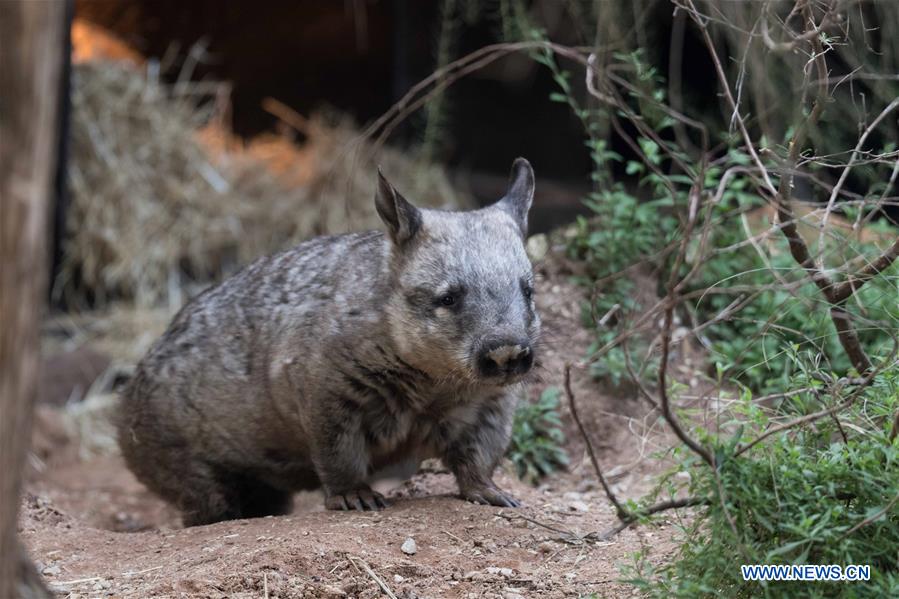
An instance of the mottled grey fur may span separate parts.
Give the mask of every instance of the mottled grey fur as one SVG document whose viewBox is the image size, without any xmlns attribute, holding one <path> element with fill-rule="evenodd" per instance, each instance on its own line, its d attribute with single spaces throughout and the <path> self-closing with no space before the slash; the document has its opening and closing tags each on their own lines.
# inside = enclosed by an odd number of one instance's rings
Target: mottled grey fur
<svg viewBox="0 0 899 599">
<path fill-rule="evenodd" d="M 493 483 L 492 474 L 507 446 L 519 387 L 532 362 L 539 325 L 532 298 L 532 270 L 523 245 L 534 184 L 533 171 L 524 158 L 514 162 L 509 192 L 493 206 L 470 212 L 421 211 L 405 201 L 382 176 L 375 204 L 388 230 L 313 239 L 285 252 L 261 259 L 186 304 L 141 362 L 124 394 L 119 421 L 119 442 L 127 463 L 141 481 L 181 510 L 186 525 L 289 512 L 292 491 L 322 487 L 330 509 L 377 509 L 387 504 L 367 483 L 377 472 L 405 465 L 414 470 L 423 458 L 440 457 L 455 475 L 463 498 L 482 503 L 516 507 L 517 502 Z"/>
</svg>

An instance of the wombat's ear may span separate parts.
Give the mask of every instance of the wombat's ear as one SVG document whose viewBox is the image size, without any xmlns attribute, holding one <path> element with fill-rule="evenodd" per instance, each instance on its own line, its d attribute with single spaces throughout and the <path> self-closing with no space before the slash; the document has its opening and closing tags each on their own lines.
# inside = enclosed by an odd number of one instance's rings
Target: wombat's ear
<svg viewBox="0 0 899 599">
<path fill-rule="evenodd" d="M 383 175 L 379 167 L 378 172 L 378 186 L 375 199 L 375 203 L 378 214 L 387 227 L 389 235 L 396 245 L 401 246 L 408 242 L 420 229 L 422 222 L 421 212 L 414 206 L 402 197 Z"/>
<path fill-rule="evenodd" d="M 528 214 L 534 195 L 535 179 L 533 170 L 530 164 L 526 159 L 519 157 L 513 163 L 511 171 L 509 188 L 503 198 L 497 202 L 496 206 L 510 214 L 519 225 L 523 237 L 527 237 L 528 219 Z"/>
</svg>

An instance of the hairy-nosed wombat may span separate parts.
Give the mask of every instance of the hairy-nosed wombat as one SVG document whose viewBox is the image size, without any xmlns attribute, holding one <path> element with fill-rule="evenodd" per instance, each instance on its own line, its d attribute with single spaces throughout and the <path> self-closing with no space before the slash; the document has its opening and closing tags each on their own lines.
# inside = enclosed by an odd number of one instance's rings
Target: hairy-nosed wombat
<svg viewBox="0 0 899 599">
<path fill-rule="evenodd" d="M 380 175 L 375 206 L 388 231 L 315 238 L 284 252 L 258 260 L 187 304 L 139 364 L 124 393 L 119 421 L 119 442 L 128 465 L 144 484 L 181 509 L 186 526 L 288 512 L 293 491 L 322 487 L 330 509 L 379 509 L 385 501 L 366 482 L 389 467 L 413 472 L 423 458 L 440 457 L 454 474 L 464 499 L 501 506 L 517 506 L 518 502 L 495 485 L 491 475 L 507 447 L 518 387 L 532 366 L 539 323 L 532 297 L 534 275 L 523 244 L 535 182 L 530 164 L 520 157 L 514 162 L 507 194 L 492 206 L 466 213 L 416 209 Z"/>
</svg>

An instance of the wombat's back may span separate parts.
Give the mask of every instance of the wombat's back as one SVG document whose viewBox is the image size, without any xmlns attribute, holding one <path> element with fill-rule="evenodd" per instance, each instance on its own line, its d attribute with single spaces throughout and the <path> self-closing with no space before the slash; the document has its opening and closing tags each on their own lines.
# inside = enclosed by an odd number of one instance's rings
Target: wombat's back
<svg viewBox="0 0 899 599">
<path fill-rule="evenodd" d="M 246 469 L 271 464 L 273 453 L 308 454 L 303 413 L 287 414 L 274 398 L 284 381 L 270 372 L 273 364 L 282 364 L 281 355 L 304 356 L 303 373 L 314 374 L 325 338 L 358 328 L 361 322 L 377 322 L 371 315 L 379 299 L 386 297 L 386 246 L 382 233 L 372 232 L 314 239 L 278 254 L 259 259 L 224 282 L 201 293 L 182 308 L 163 335 L 138 364 L 135 375 L 123 393 L 118 425 L 121 449 L 131 468 L 145 484 L 170 500 L 184 476 L 196 476 L 190 456 Z"/>
</svg>

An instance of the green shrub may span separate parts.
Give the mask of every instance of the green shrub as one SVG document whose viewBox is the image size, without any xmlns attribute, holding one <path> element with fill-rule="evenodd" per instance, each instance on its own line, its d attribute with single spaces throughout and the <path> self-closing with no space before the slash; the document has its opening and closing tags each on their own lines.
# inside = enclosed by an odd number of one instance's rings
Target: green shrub
<svg viewBox="0 0 899 599">
<path fill-rule="evenodd" d="M 899 408 L 899 367 L 893 366 L 847 410 L 804 427 L 770 437 L 738 457 L 734 450 L 772 425 L 772 417 L 788 418 L 815 412 L 845 397 L 829 397 L 821 382 L 856 374 L 839 342 L 828 307 L 819 290 L 792 258 L 784 238 L 778 232 L 760 248 L 748 241 L 741 215 L 762 205 L 750 180 L 741 174 L 731 178 L 715 206 L 704 201 L 699 227 L 710 223 L 705 251 L 699 252 L 699 231 L 690 238 L 678 278 L 696 269 L 683 293 L 688 297 L 675 313 L 684 321 L 700 325 L 709 356 L 709 373 L 721 388 L 742 390 L 741 398 L 721 430 L 730 430 L 728 438 L 692 427 L 692 435 L 714 451 L 717 466 L 714 470 L 683 446 L 673 449 L 677 470 L 664 478 L 657 494 L 698 497 L 707 501 L 683 527 L 683 537 L 675 560 L 654 570 L 641 553 L 630 571 L 632 582 L 653 597 L 849 596 L 880 597 L 899 596 L 899 443 L 887 440 L 890 418 Z M 563 96 L 585 123 L 598 189 L 584 201 L 596 216 L 578 221 L 568 244 L 568 256 L 583 263 L 582 283 L 592 299 L 584 311 L 585 324 L 596 332 L 590 351 L 592 374 L 617 384 L 634 373 L 651 380 L 656 374 L 655 352 L 647 352 L 650 335 L 631 337 L 627 346 L 611 344 L 645 306 L 636 304 L 629 274 L 633 265 L 641 263 L 657 274 L 661 294 L 674 266 L 692 177 L 670 174 L 674 155 L 695 172 L 699 167 L 673 147 L 660 154 L 657 142 L 637 136 L 642 161 L 625 160 L 592 135 L 595 114 L 581 109 L 561 84 Z M 867 355 L 886 357 L 899 324 L 899 266 L 895 265 L 869 282 L 846 304 Z M 871 565 L 872 581 L 851 583 L 767 583 L 742 581 L 741 564 Z M 749 163 L 742 150 L 725 150 L 706 171 L 701 193 L 708 199 L 716 193 L 726 170 Z M 875 256 L 878 248 L 846 238 L 826 238 L 825 268 L 842 266 L 847 256 Z M 640 176 L 634 188 L 609 176 L 609 164 L 624 161 L 626 174 Z M 602 325 L 597 318 L 619 305 L 619 327 Z M 764 409 L 752 400 L 771 393 L 783 393 L 785 398 Z M 655 131 L 663 134 L 670 124 L 642 112 Z M 725 319 L 718 317 L 737 300 L 743 306 Z M 725 149 L 735 141 L 722 137 Z"/>
<path fill-rule="evenodd" d="M 841 377 L 857 377 L 834 327 L 830 306 L 791 254 L 783 235 L 773 230 L 769 239 L 754 239 L 744 218 L 770 198 L 769 184 L 758 181 L 761 167 L 775 188 L 796 137 L 794 128 L 809 111 L 809 91 L 801 85 L 802 103 L 786 102 L 777 118 L 785 125 L 756 132 L 754 118 L 747 118 L 761 166 L 749 158 L 728 106 L 728 125 L 705 118 L 702 107 L 684 105 L 683 113 L 704 121 L 710 142 L 699 149 L 697 137 L 680 130 L 664 108 L 667 86 L 640 50 L 614 53 L 609 46 L 597 51 L 599 103 L 571 85 L 578 77 L 560 67 L 549 47 L 533 56 L 549 69 L 559 89 L 549 99 L 566 104 L 584 125 L 585 141 L 593 161 L 593 190 L 584 200 L 593 217 L 579 219 L 567 237 L 567 256 L 580 263 L 578 280 L 590 296 L 583 322 L 596 333 L 589 355 L 592 373 L 616 384 L 633 375 L 654 378 L 659 310 L 644 330 L 630 337 L 626 346 L 617 341 L 646 307 L 636 302 L 631 275 L 639 269 L 656 275 L 661 297 L 669 280 L 684 281 L 674 316 L 707 346 L 709 375 L 725 399 L 737 391 L 741 398 L 724 409 L 714 405 L 716 432 L 702 430 L 687 413 L 680 422 L 714 457 L 708 464 L 684 445 L 671 450 L 676 467 L 646 501 L 686 495 L 701 501 L 693 515 L 681 524 L 683 536 L 675 560 L 654 569 L 645 555 L 638 553 L 629 572 L 633 583 L 651 596 L 678 597 L 832 596 L 899 597 L 899 440 L 889 441 L 890 422 L 899 408 L 899 365 L 895 362 L 845 408 L 849 390 L 829 384 Z M 899 266 L 895 264 L 842 303 L 865 352 L 878 365 L 892 352 L 899 325 Z M 849 104 L 829 106 L 801 155 L 799 171 L 810 187 L 809 201 L 827 201 L 835 167 L 850 169 L 844 156 L 853 143 L 831 134 L 849 121 L 838 116 Z M 744 583 L 740 564 L 871 565 L 872 581 L 852 583 Z M 866 184 L 863 192 L 840 197 L 843 214 L 860 223 L 852 203 L 874 211 L 894 182 L 894 143 L 870 139 L 864 154 L 879 157 L 854 166 Z M 823 236 L 824 248 L 809 240 L 807 247 L 829 279 L 838 284 L 882 250 L 831 229 Z M 842 408 L 828 417 L 813 419 L 764 439 L 747 450 L 739 449 L 777 423 L 839 404 Z M 691 193 L 699 193 L 696 229 L 683 241 Z M 608 145 L 612 129 L 631 152 L 628 159 Z M 827 52 L 855 51 L 853 46 L 821 37 Z M 522 26 L 524 39 L 546 39 L 543 31 Z M 681 385 L 672 379 L 667 393 L 674 396 Z M 822 145 L 833 145 L 832 154 L 820 155 Z M 886 93 L 879 103 L 890 102 L 896 94 Z M 786 60 L 776 68 L 795 71 Z M 768 60 L 756 78 L 768 74 Z M 733 65 L 746 63 L 728 54 Z"/>
<path fill-rule="evenodd" d="M 686 303 L 697 322 L 714 321 L 702 332 L 710 351 L 710 363 L 725 366 L 729 380 L 763 394 L 783 390 L 795 373 L 790 351 L 809 351 L 830 359 L 820 367 L 837 377 L 851 374 L 851 365 L 841 349 L 828 309 L 819 290 L 795 264 L 785 240 L 778 232 L 767 245 L 766 261 L 748 241 L 739 221 L 739 215 L 763 204 L 745 190 L 747 182 L 739 176 L 731 180 L 718 205 L 713 208 L 710 239 L 703 256 L 689 254 L 680 274 L 685 274 L 698 259 L 701 263 L 685 292 L 698 295 Z M 656 271 L 661 282 L 667 279 L 670 270 L 669 257 L 659 249 L 679 241 L 679 225 L 671 210 L 685 205 L 687 192 L 683 181 L 673 181 L 677 196 L 664 199 L 669 190 L 654 173 L 642 178 L 636 192 L 654 199 L 641 201 L 618 181 L 584 201 L 597 216 L 579 219 L 568 241 L 568 256 L 585 264 L 585 274 L 577 279 L 593 295 L 593 305 L 585 307 L 585 324 L 596 331 L 591 354 L 614 339 L 621 332 L 592 321 L 618 303 L 621 315 L 636 314 L 644 307 L 634 301 L 627 268 L 643 262 Z M 895 264 L 860 290 L 846 308 L 860 323 L 859 336 L 867 352 L 877 354 L 892 342 L 890 331 L 899 327 L 899 265 Z M 591 363 L 593 374 L 617 384 L 629 376 L 620 344 Z M 714 193 L 726 168 L 746 164 L 746 155 L 731 149 L 720 164 L 706 171 L 706 194 Z M 646 343 L 638 338 L 631 341 L 628 350 L 633 368 L 653 379 L 656 364 L 646 363 Z M 828 240 L 830 247 L 839 247 L 841 255 L 873 256 L 877 246 L 840 237 Z M 715 320 L 734 300 L 756 295 L 729 319 Z M 603 152 L 596 163 L 620 160 L 614 153 Z M 627 161 L 628 171 L 639 171 L 636 161 Z M 829 266 L 841 266 L 842 259 L 831 258 Z M 603 281 L 598 290 L 595 281 Z"/>
<path fill-rule="evenodd" d="M 627 570 L 633 582 L 652 596 L 663 597 L 831 597 L 899 597 L 899 440 L 888 441 L 891 417 L 899 408 L 899 367 L 894 367 L 857 398 L 850 408 L 840 413 L 841 424 L 827 417 L 811 425 L 775 435 L 738 457 L 733 457 L 735 443 L 752 439 L 771 424 L 748 392 L 743 394 L 733 424 L 740 432 L 718 448 L 719 466 L 717 475 L 708 467 L 695 467 L 695 456 L 687 455 L 677 470 L 690 476 L 689 493 L 710 499 L 710 504 L 682 527 L 683 541 L 674 562 L 653 570 L 642 555 L 636 555 L 636 564 Z M 870 564 L 872 580 L 865 582 L 743 582 L 740 564 Z M 820 410 L 821 404 L 807 408 Z"/>
<path fill-rule="evenodd" d="M 761 292 L 732 317 L 709 326 L 705 333 L 710 343 L 710 362 L 722 365 L 726 370 L 728 379 L 762 394 L 773 393 L 786 389 L 797 372 L 793 352 L 805 352 L 826 358 L 817 366 L 830 375 L 843 376 L 852 372 L 851 365 L 841 347 L 827 306 L 819 290 L 797 266 L 789 251 L 786 240 L 779 234 L 768 244 L 770 257 L 767 265 L 747 240 L 738 223 L 722 219 L 711 240 L 712 253 L 704 262 L 688 291 L 714 289 L 691 304 L 699 323 L 713 319 L 738 297 L 751 295 L 751 288 Z M 867 353 L 875 355 L 881 353 L 892 344 L 891 332 L 899 328 L 899 269 L 895 264 L 860 290 L 846 308 L 860 324 L 859 335 Z M 871 256 L 877 249 L 872 243 L 856 243 L 845 237 L 837 237 L 828 243 L 852 255 Z M 744 196 L 738 199 L 741 206 L 752 206 L 760 203 Z M 794 288 L 788 290 L 776 279 L 775 274 Z M 831 259 L 833 267 L 841 265 L 842 259 Z M 742 243 L 742 247 L 729 251 L 724 250 Z"/>
<path fill-rule="evenodd" d="M 559 388 L 548 387 L 541 394 L 537 402 L 531 403 L 524 402 L 516 412 L 513 424 L 512 435 L 508 455 L 515 466 L 519 478 L 531 483 L 535 483 L 544 476 L 566 466 L 569 459 L 563 448 L 564 437 L 558 412 L 559 400 Z"/>
</svg>

